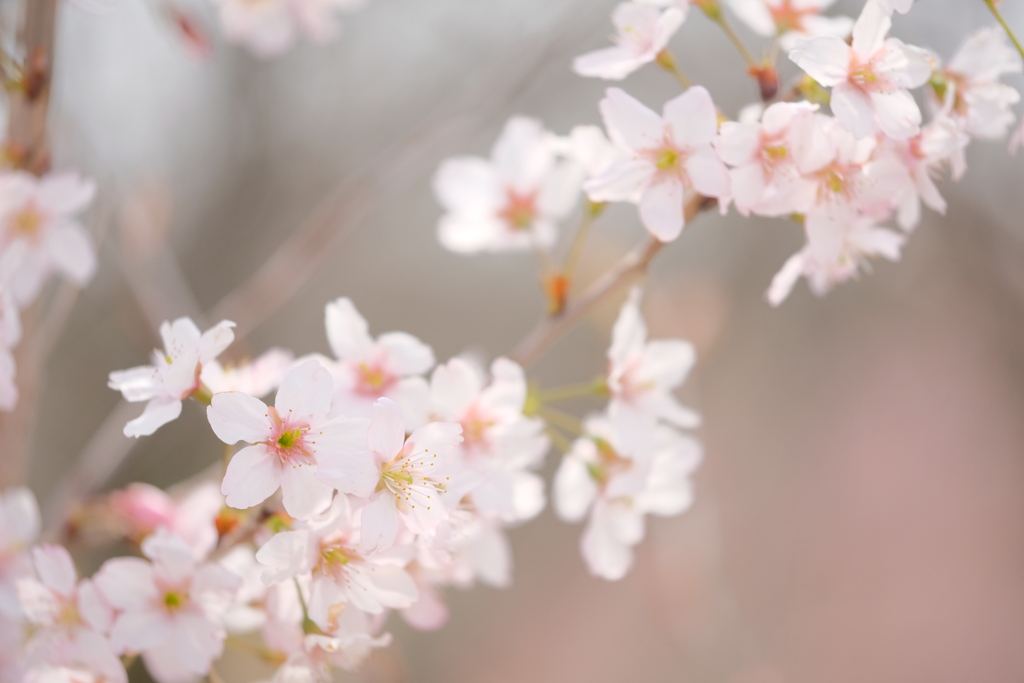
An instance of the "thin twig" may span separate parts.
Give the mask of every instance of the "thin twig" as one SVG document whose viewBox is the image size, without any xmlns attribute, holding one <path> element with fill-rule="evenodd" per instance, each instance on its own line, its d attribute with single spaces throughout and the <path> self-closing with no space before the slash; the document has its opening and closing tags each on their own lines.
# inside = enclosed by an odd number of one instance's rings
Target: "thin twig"
<svg viewBox="0 0 1024 683">
<path fill-rule="evenodd" d="M 995 0 L 984 0 L 990 11 L 1001 25 L 1021 56 L 1024 59 L 1024 49 L 1013 32 L 996 6 Z"/>
</svg>

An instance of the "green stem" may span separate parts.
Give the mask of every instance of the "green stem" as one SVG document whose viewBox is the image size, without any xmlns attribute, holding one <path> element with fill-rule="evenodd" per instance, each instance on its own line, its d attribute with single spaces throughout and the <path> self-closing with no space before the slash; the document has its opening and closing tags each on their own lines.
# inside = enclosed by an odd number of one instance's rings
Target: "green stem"
<svg viewBox="0 0 1024 683">
<path fill-rule="evenodd" d="M 679 67 L 672 53 L 666 48 L 657 54 L 656 63 L 666 71 L 673 75 L 686 90 L 692 86 L 692 81 Z"/>
<path fill-rule="evenodd" d="M 996 19 L 1001 25 L 1014 45 L 1021 57 L 1024 58 L 1024 49 L 996 6 L 995 0 L 984 0 L 989 9 Z"/>
<path fill-rule="evenodd" d="M 571 451 L 572 447 L 571 441 L 558 431 L 549 425 L 545 430 L 552 442 L 563 454 Z"/>
<path fill-rule="evenodd" d="M 566 258 L 562 272 L 564 278 L 571 284 L 573 274 L 580 258 L 585 242 L 596 219 L 604 210 L 606 203 L 597 203 L 587 200 L 583 216 L 578 227 Z"/>
<path fill-rule="evenodd" d="M 577 436 L 582 434 L 582 425 L 579 419 L 565 412 L 553 408 L 543 407 L 540 408 L 539 415 L 550 424 L 555 426 L 572 435 Z"/>
<path fill-rule="evenodd" d="M 607 394 L 607 387 L 604 377 L 599 377 L 587 383 L 563 386 L 537 392 L 536 397 L 539 402 L 543 404 L 593 396 L 602 396 Z"/>
</svg>

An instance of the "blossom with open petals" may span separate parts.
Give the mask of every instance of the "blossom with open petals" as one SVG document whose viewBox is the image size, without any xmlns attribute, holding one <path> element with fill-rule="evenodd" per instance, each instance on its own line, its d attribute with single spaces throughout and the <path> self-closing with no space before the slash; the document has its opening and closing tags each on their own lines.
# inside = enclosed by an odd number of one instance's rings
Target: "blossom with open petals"
<svg viewBox="0 0 1024 683">
<path fill-rule="evenodd" d="M 240 391 L 258 398 L 264 397 L 279 387 L 289 369 L 295 364 L 294 355 L 289 351 L 273 347 L 252 361 L 238 364 L 223 365 L 215 360 L 203 365 L 200 381 L 213 393 Z"/>
<path fill-rule="evenodd" d="M 200 379 L 203 366 L 216 358 L 234 339 L 233 322 L 223 321 L 203 334 L 191 319 L 183 317 L 171 322 L 164 322 L 160 329 L 164 350 L 154 350 L 153 364 L 110 373 L 108 386 L 121 392 L 126 400 L 133 402 L 148 401 L 142 415 L 126 424 L 124 431 L 126 436 L 138 437 L 152 434 L 160 427 L 180 416 L 183 400 L 203 390 Z"/>
<path fill-rule="evenodd" d="M 926 50 L 906 45 L 897 39 L 886 37 L 891 26 L 891 19 L 874 0 L 869 0 L 854 25 L 852 45 L 847 45 L 841 38 L 825 36 L 799 41 L 789 53 L 791 59 L 821 85 L 832 88 L 830 106 L 836 117 L 858 137 L 870 136 L 880 131 L 893 138 L 906 139 L 918 134 L 921 121 L 921 112 L 909 90 L 928 82 L 935 60 Z"/>
<path fill-rule="evenodd" d="M 790 50 L 798 40 L 822 36 L 832 36 L 843 39 L 849 36 L 854 21 L 848 16 L 825 16 L 822 12 L 834 4 L 835 0 L 729 0 L 729 6 L 754 32 L 765 37 L 773 37 L 778 36 L 783 50 Z"/>
<path fill-rule="evenodd" d="M 219 536 L 215 520 L 225 502 L 215 482 L 201 482 L 176 499 L 161 489 L 144 483 L 134 483 L 123 489 L 112 493 L 108 500 L 108 508 L 123 526 L 128 536 L 138 543 L 162 527 L 174 533 L 187 542 L 192 549 L 197 560 L 205 558 L 215 546 Z"/>
<path fill-rule="evenodd" d="M 644 65 L 656 60 L 659 53 L 667 47 L 669 41 L 682 25 L 686 15 L 686 5 L 671 7 L 662 11 L 654 5 L 626 2 L 617 6 L 612 14 L 612 21 L 616 29 L 616 34 L 613 38 L 615 46 L 588 53 L 575 58 L 573 68 L 579 75 L 599 77 L 610 80 L 621 80 Z"/>
<path fill-rule="evenodd" d="M 638 203 L 641 220 L 647 230 L 664 243 L 677 239 L 684 226 L 684 193 L 689 188 L 707 197 L 726 197 L 729 193 L 729 172 L 711 145 L 718 128 L 717 112 L 708 91 L 702 87 L 696 86 L 665 104 L 662 117 L 620 89 L 610 87 L 599 105 L 609 136 L 625 153 L 625 158 L 613 164 L 600 176 L 585 183 L 584 189 L 593 202 L 612 202 L 629 201 Z"/>
</svg>

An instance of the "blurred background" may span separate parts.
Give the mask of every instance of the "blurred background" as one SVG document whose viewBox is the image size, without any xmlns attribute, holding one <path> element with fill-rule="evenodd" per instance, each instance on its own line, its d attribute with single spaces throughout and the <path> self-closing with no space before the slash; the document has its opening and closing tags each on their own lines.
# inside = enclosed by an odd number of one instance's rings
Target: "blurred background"
<svg viewBox="0 0 1024 683">
<path fill-rule="evenodd" d="M 582 528 L 559 523 L 550 511 L 513 533 L 514 587 L 449 592 L 452 620 L 438 633 L 417 633 L 393 618 L 394 645 L 346 680 L 455 683 L 664 681 L 706 683 L 994 683 L 1024 680 L 1024 215 L 1024 159 L 1008 157 L 1003 143 L 974 142 L 963 182 L 940 186 L 951 207 L 945 217 L 927 213 L 899 264 L 879 263 L 871 274 L 818 300 L 801 284 L 782 308 L 771 310 L 762 296 L 776 270 L 803 242 L 793 222 L 703 214 L 657 259 L 647 280 L 645 309 L 653 337 L 681 336 L 696 343 L 700 361 L 682 396 L 704 415 L 705 462 L 697 477 L 697 504 L 681 518 L 651 520 L 633 572 L 617 584 L 589 578 L 576 548 Z M 441 360 L 468 351 L 489 357 L 508 353 L 543 312 L 532 255 L 462 257 L 438 246 L 431 174 L 445 155 L 487 153 L 508 115 L 531 114 L 562 135 L 580 123 L 600 123 L 596 105 L 607 83 L 573 75 L 571 57 L 607 45 L 613 2 L 594 0 L 376 0 L 344 19 L 344 34 L 327 46 L 304 45 L 270 62 L 219 42 L 208 59 L 195 58 L 150 2 L 121 0 L 99 15 L 68 4 L 62 9 L 52 112 L 56 167 L 75 166 L 101 183 L 90 226 L 104 235 L 99 274 L 83 292 L 44 371 L 40 409 L 32 428 L 30 481 L 49 515 L 76 475 L 107 489 L 139 480 L 167 487 L 217 462 L 222 450 L 196 403 L 154 436 L 126 444 L 119 430 L 142 406 L 124 409 L 106 383 L 108 372 L 146 362 L 160 320 L 188 314 L 210 325 L 229 311 L 245 334 L 227 356 L 253 356 L 272 346 L 327 353 L 322 307 L 332 298 L 349 295 L 371 323 L 372 333 L 403 329 L 430 343 Z M 728 40 L 696 10 L 671 45 L 681 65 L 731 116 L 758 95 Z M 896 16 L 894 34 L 948 58 L 969 32 L 993 23 L 982 2 L 921 0 L 909 16 Z M 547 387 L 600 375 L 619 298 L 594 313 L 530 370 Z M 644 235 L 633 207 L 619 206 L 602 217 L 584 254 L 583 278 L 593 278 Z M 313 236 L 243 301 L 223 298 L 258 271 L 278 247 L 312 220 Z M 627 81 L 624 88 L 655 109 L 679 92 L 672 77 L 649 66 Z M 220 670 L 231 683 L 269 675 L 246 657 L 232 654 Z M 1002 4 L 1010 24 L 1024 31 L 1024 6 L 1013 0 Z M 193 9 L 216 34 L 213 12 L 198 4 Z M 856 17 L 861 3 L 840 1 L 836 10 Z M 750 45 L 764 44 L 733 20 Z"/>
</svg>

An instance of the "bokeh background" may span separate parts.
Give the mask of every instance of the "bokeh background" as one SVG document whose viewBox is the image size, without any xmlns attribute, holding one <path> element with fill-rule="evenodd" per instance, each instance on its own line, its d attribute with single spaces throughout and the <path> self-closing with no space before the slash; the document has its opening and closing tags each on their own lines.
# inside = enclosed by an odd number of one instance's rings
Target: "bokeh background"
<svg viewBox="0 0 1024 683">
<path fill-rule="evenodd" d="M 679 518 L 652 520 L 632 574 L 612 584 L 588 577 L 576 548 L 581 527 L 561 524 L 550 511 L 513 533 L 515 586 L 449 592 L 452 621 L 438 633 L 417 633 L 392 619 L 397 643 L 348 680 L 454 683 L 663 681 L 705 683 L 998 683 L 1024 680 L 1024 227 L 1024 159 L 1008 157 L 1003 143 L 975 142 L 969 150 L 967 178 L 941 187 L 951 207 L 945 217 L 927 213 L 899 264 L 878 263 L 874 273 L 816 300 L 803 285 L 776 311 L 762 297 L 773 274 L 802 243 L 799 227 L 785 221 L 704 214 L 655 260 L 644 305 L 653 336 L 685 336 L 698 346 L 700 361 L 682 396 L 706 417 L 699 435 L 707 447 L 694 509 Z M 47 365 L 31 444 L 30 481 L 51 518 L 70 480 L 108 488 L 139 480 L 166 487 L 215 463 L 222 452 L 197 405 L 152 437 L 125 445 L 118 429 L 142 407 L 123 408 L 106 385 L 107 372 L 145 362 L 160 319 L 232 309 L 248 332 L 228 355 L 252 356 L 272 346 L 326 352 L 322 306 L 339 295 L 352 297 L 377 333 L 401 328 L 429 342 L 441 360 L 466 351 L 489 357 L 507 353 L 543 312 L 535 262 L 530 255 L 464 257 L 444 252 L 433 237 L 439 210 L 431 196 L 430 176 L 445 155 L 486 152 L 510 114 L 536 115 L 555 133 L 599 120 L 596 104 L 607 84 L 571 73 L 572 56 L 606 45 L 613 2 L 594 0 L 375 0 L 344 20 L 343 36 L 327 46 L 304 46 L 266 63 L 221 42 L 206 61 L 189 53 L 152 2 L 120 0 L 100 15 L 63 7 L 52 113 L 57 167 L 74 166 L 99 180 L 102 190 L 89 222 L 103 237 L 100 272 L 81 296 Z M 731 115 L 757 95 L 730 43 L 696 10 L 671 45 L 682 67 Z M 993 23 L 981 1 L 921 0 L 909 16 L 895 18 L 895 35 L 948 57 L 970 31 Z M 585 380 L 602 372 L 610 325 L 620 298 L 591 316 L 530 370 L 546 386 Z M 583 277 L 592 278 L 644 235 L 632 207 L 615 207 L 602 218 L 584 255 Z M 297 292 L 278 307 L 274 291 L 262 290 L 240 308 L 222 300 L 311 219 L 320 227 L 272 283 Z M 655 108 L 679 92 L 671 77 L 650 66 L 626 82 L 625 89 Z M 237 654 L 218 668 L 230 682 L 268 676 L 266 670 Z M 1002 5 L 1010 24 L 1024 31 L 1024 7 L 1011 0 Z M 861 3 L 840 1 L 838 10 L 856 16 Z M 213 28 L 209 6 L 193 8 Z M 734 21 L 750 44 L 763 44 Z"/>
</svg>

